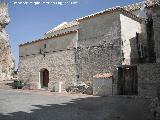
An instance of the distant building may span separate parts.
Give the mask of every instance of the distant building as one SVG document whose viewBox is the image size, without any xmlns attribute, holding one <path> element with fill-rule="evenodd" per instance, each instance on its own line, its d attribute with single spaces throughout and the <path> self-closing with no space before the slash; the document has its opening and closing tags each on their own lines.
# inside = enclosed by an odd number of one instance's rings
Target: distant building
<svg viewBox="0 0 160 120">
<path fill-rule="evenodd" d="M 159 1 L 151 0 L 122 7 L 114 7 L 83 17 L 71 22 L 64 22 L 46 33 L 44 38 L 19 45 L 20 49 L 19 58 L 19 78 L 27 81 L 31 89 L 39 89 L 44 87 L 55 88 L 60 84 L 62 85 L 61 89 L 64 90 L 68 87 L 73 85 L 81 81 L 90 86 L 92 86 L 93 76 L 97 74 L 106 73 L 111 73 L 114 79 L 113 86 L 113 94 L 140 94 L 149 93 L 156 89 L 157 80 L 160 78 L 160 72 L 156 76 L 151 69 L 152 68 L 158 71 L 160 70 L 160 21 L 160 5 Z M 151 74 L 157 77 L 151 77 Z M 145 72 L 150 74 L 145 75 Z M 147 77 L 150 77 L 149 82 Z M 152 85 L 148 83 L 154 83 Z"/>
</svg>

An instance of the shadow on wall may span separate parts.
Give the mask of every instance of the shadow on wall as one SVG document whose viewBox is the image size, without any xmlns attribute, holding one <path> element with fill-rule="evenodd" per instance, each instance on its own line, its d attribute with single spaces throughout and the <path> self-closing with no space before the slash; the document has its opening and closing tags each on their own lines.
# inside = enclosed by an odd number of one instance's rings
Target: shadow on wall
<svg viewBox="0 0 160 120">
<path fill-rule="evenodd" d="M 147 120 L 151 119 L 151 114 L 148 107 L 149 101 L 148 99 L 137 98 L 131 97 L 118 97 L 114 96 L 116 97 L 94 97 L 82 98 L 74 99 L 71 101 L 67 103 L 57 104 L 49 104 L 45 106 L 41 105 L 31 105 L 33 106 L 37 108 L 38 109 L 32 109 L 30 114 L 22 111 L 11 113 L 8 115 L 4 115 L 0 114 L 0 120 Z"/>
<path fill-rule="evenodd" d="M 154 50 L 155 49 L 154 34 L 153 25 L 153 21 L 152 17 L 150 17 L 147 19 L 146 26 L 146 33 L 141 33 L 142 34 L 137 33 L 136 32 L 135 37 L 130 39 L 129 42 L 130 40 L 130 46 L 131 50 L 130 59 L 131 57 L 130 62 L 131 64 L 142 63 L 155 63 L 156 61 L 156 54 Z M 144 38 L 145 34 L 147 38 Z"/>
<path fill-rule="evenodd" d="M 130 57 L 130 62 L 131 66 L 133 64 L 141 63 L 145 63 L 147 60 L 148 54 L 147 56 L 148 52 L 147 47 L 145 44 L 145 40 L 143 40 L 142 35 L 142 34 L 137 33 L 136 32 L 135 37 L 132 38 L 128 41 L 130 41 L 130 45 L 129 46 L 131 50 Z"/>
<path fill-rule="evenodd" d="M 95 45 L 83 48 L 80 47 L 77 52 L 77 62 L 78 66 L 77 69 L 79 77 L 79 81 L 80 80 L 84 82 L 88 85 L 91 84 L 92 86 L 93 76 L 97 74 L 108 73 L 114 73 L 116 70 L 116 66 L 114 65 L 119 65 L 121 64 L 121 60 L 120 47 L 118 43 L 116 42 L 120 40 L 118 38 L 117 41 L 114 41 L 110 43 L 105 41 L 106 42 L 100 43 L 97 45 Z"/>
</svg>

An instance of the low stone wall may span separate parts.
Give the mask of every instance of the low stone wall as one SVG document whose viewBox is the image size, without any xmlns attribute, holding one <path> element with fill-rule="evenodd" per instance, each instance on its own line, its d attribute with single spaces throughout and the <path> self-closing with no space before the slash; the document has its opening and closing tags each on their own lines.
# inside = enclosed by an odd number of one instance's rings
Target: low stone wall
<svg viewBox="0 0 160 120">
<path fill-rule="evenodd" d="M 150 97 L 156 97 L 158 94 L 158 90 L 160 86 L 160 63 L 154 63 L 156 64 L 149 63 L 147 64 L 143 64 L 137 65 L 138 79 L 138 92 L 139 96 Z"/>
</svg>

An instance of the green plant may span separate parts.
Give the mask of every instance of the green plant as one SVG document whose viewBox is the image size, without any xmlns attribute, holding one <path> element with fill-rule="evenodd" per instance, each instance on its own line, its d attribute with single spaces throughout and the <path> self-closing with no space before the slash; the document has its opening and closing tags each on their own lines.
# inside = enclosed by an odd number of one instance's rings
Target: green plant
<svg viewBox="0 0 160 120">
<path fill-rule="evenodd" d="M 25 84 L 24 80 L 14 80 L 14 88 L 18 89 L 22 89 L 22 88 Z"/>
</svg>

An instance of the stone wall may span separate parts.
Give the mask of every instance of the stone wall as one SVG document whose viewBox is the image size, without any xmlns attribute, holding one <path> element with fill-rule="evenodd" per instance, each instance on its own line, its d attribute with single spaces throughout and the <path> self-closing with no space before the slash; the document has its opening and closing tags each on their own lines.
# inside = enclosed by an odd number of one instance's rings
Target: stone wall
<svg viewBox="0 0 160 120">
<path fill-rule="evenodd" d="M 20 46 L 19 52 L 19 56 L 27 56 L 39 54 L 40 52 L 42 53 L 47 52 L 45 53 L 52 52 L 62 50 L 67 50 L 67 49 L 76 47 L 77 38 L 77 34 L 76 32 L 70 33 L 62 36 L 56 37 L 55 37 L 43 40 L 43 39 L 36 42 L 35 42 Z"/>
<path fill-rule="evenodd" d="M 152 54 L 157 54 L 155 55 L 156 57 L 156 62 L 160 62 L 160 34 L 159 36 L 160 30 L 160 8 L 159 6 L 149 7 L 148 8 L 144 7 L 144 4 L 141 9 L 138 9 L 134 11 L 131 12 L 136 15 L 145 20 L 151 17 L 153 20 L 153 34 L 152 32 L 153 37 L 149 38 L 146 38 L 147 42 L 148 40 L 151 41 L 152 41 L 153 38 L 153 40 L 153 46 L 154 48 L 153 49 L 155 50 L 151 51 L 153 53 L 150 53 L 150 49 L 152 49 L 148 44 L 148 55 L 146 56 L 150 57 L 155 56 Z M 151 62 L 149 61 L 153 62 L 153 60 L 147 60 L 147 61 Z M 148 29 L 151 30 L 151 28 Z M 148 59 L 150 59 L 149 57 Z M 150 55 L 151 54 L 153 55 Z"/>
<path fill-rule="evenodd" d="M 115 65 L 121 64 L 121 34 L 120 23 L 119 12 L 115 12 L 113 15 L 113 13 L 101 15 L 87 20 L 82 21 L 79 25 L 78 40 L 78 44 L 79 48 L 78 48 L 76 60 L 77 60 L 79 80 L 84 82 L 88 84 L 92 84 L 93 78 L 94 75 L 98 73 L 104 73 L 108 72 L 113 73 L 115 68 L 114 64 Z"/>
<path fill-rule="evenodd" d="M 128 65 L 137 64 L 139 59 L 137 44 L 137 37 L 136 33 L 139 33 L 140 36 L 139 41 L 146 46 L 147 42 L 145 24 L 142 24 L 132 19 L 127 15 L 120 12 L 111 13 L 103 14 L 87 19 L 80 21 L 78 26 L 73 30 L 78 29 L 76 32 L 59 37 L 53 37 L 48 39 L 42 40 L 24 45 L 20 45 L 20 56 L 19 77 L 32 84 L 32 88 L 40 88 L 40 78 L 39 73 L 43 68 L 49 70 L 49 84 L 56 84 L 61 81 L 65 88 L 72 85 L 78 81 L 82 81 L 87 84 L 92 86 L 93 76 L 99 73 L 112 73 L 114 81 L 113 82 L 113 94 L 116 94 L 117 90 L 117 72 L 116 67 L 123 64 Z M 157 76 L 152 70 L 152 69 L 158 72 L 159 68 L 153 64 L 142 64 L 138 65 L 139 85 L 139 94 L 150 94 L 152 88 L 153 86 L 153 93 L 155 90 L 155 85 L 153 81 L 159 78 L 152 78 L 150 72 Z M 158 13 L 154 17 L 154 27 L 156 44 L 159 45 L 159 35 L 158 24 L 159 26 L 158 17 Z M 157 57 L 159 53 L 159 46 L 156 46 Z M 149 74 L 145 76 L 145 72 Z M 149 83 L 148 78 L 150 78 Z M 145 91 L 149 91 L 148 93 Z"/>
<path fill-rule="evenodd" d="M 158 62 L 159 64 L 160 60 L 160 7 L 158 6 L 159 7 L 154 7 L 152 10 L 153 23 L 154 35 L 155 46 L 156 58 L 156 62 Z"/>
<path fill-rule="evenodd" d="M 138 64 L 134 66 L 137 66 L 138 82 L 138 96 L 145 97 L 157 97 L 158 95 L 158 93 L 160 97 L 160 92 L 159 92 L 160 90 L 160 64 L 158 63 L 147 63 L 143 64 Z M 113 95 L 118 95 L 118 91 L 117 86 L 118 85 L 117 81 L 114 81 L 118 79 L 117 76 L 118 78 L 118 69 L 116 73 L 116 70 L 114 74 L 113 85 Z"/>
<path fill-rule="evenodd" d="M 71 85 L 76 82 L 76 74 L 75 55 L 75 51 L 73 48 L 72 50 L 68 50 L 51 53 L 47 53 L 45 57 L 42 55 L 37 55 L 28 57 L 24 57 L 20 58 L 19 75 L 19 79 L 27 82 L 30 83 L 31 87 L 29 88 L 34 89 L 36 89 L 41 88 L 40 83 L 40 71 L 45 68 L 46 69 L 49 71 L 49 84 L 55 84 L 60 81 L 64 83 L 65 86 L 62 86 L 65 88 L 70 85 Z"/>
<path fill-rule="evenodd" d="M 139 58 L 137 48 L 136 32 L 141 34 L 141 24 L 138 22 L 123 14 L 119 12 L 115 12 L 114 14 L 101 15 L 97 17 L 83 21 L 79 24 L 78 41 L 78 46 L 79 46 L 77 54 L 77 60 L 79 76 L 79 80 L 83 81 L 87 83 L 92 83 L 93 77 L 95 74 L 109 72 L 114 74 L 115 80 L 115 84 L 116 82 L 117 75 L 116 70 L 116 66 L 122 64 L 123 58 L 125 58 L 123 64 L 127 64 L 129 65 L 134 63 Z"/>
<path fill-rule="evenodd" d="M 75 49 L 72 42 L 77 40 L 76 39 L 76 34 L 69 34 L 71 35 L 55 38 L 51 40 L 42 41 L 31 44 L 25 45 L 20 46 L 20 51 L 19 70 L 19 79 L 25 81 L 30 84 L 30 89 L 36 89 L 41 88 L 40 73 L 41 69 L 47 69 L 49 72 L 49 87 L 51 84 L 56 86 L 57 82 L 62 82 L 63 86 L 61 86 L 65 89 L 66 87 L 71 85 L 76 82 L 76 74 L 75 55 Z M 44 43 L 45 45 L 46 43 L 45 48 L 44 47 Z M 40 49 L 42 49 L 40 54 Z M 62 42 L 65 41 L 64 43 Z"/>
<path fill-rule="evenodd" d="M 140 64 L 137 66 L 138 78 L 138 94 L 141 96 L 148 96 L 153 97 L 157 96 L 157 90 L 159 89 L 160 85 L 160 65 L 159 63 L 151 64 L 153 63 L 150 63 L 146 64 Z"/>
</svg>

